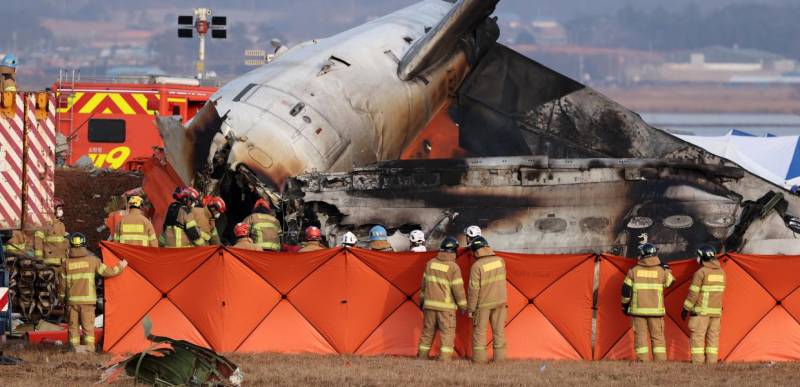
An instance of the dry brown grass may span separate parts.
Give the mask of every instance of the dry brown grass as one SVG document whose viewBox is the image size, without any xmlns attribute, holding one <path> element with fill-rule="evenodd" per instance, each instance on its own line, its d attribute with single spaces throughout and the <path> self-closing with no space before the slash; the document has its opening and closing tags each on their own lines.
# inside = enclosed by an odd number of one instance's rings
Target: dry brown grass
<svg viewBox="0 0 800 387">
<path fill-rule="evenodd" d="M 797 379 L 800 375 L 800 363 L 736 364 L 724 364 L 713 367 L 695 366 L 686 363 L 642 364 L 623 362 L 582 362 L 514 361 L 483 366 L 474 366 L 463 360 L 446 363 L 400 358 L 375 358 L 263 355 L 230 355 L 231 359 L 245 371 L 245 386 L 273 385 L 301 386 L 310 385 L 430 385 L 555 385 L 611 386 L 650 385 L 692 385 L 781 386 L 798 385 Z M 99 366 L 111 358 L 107 355 L 77 355 L 50 348 L 25 348 L 10 346 L 5 349 L 6 353 L 26 360 L 25 364 L 17 366 L 0 366 L 0 385 L 5 387 L 40 386 L 87 386 L 96 382 L 100 374 Z M 129 379 L 113 384 L 117 386 L 134 385 Z"/>
</svg>

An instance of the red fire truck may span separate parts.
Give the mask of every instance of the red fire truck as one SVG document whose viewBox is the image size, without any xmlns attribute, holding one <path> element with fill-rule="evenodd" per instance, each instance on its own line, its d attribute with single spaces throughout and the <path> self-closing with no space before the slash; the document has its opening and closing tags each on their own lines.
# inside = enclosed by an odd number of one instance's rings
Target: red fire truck
<svg viewBox="0 0 800 387">
<path fill-rule="evenodd" d="M 58 96 L 57 132 L 66 137 L 67 148 L 63 157 L 68 165 L 72 165 L 85 156 L 89 157 L 97 168 L 124 169 L 137 169 L 139 161 L 152 155 L 154 147 L 162 147 L 163 143 L 154 122 L 155 115 L 165 115 L 180 116 L 185 122 L 193 117 L 218 88 L 209 86 L 201 86 L 197 80 L 191 79 L 163 77 L 127 77 L 112 79 L 81 78 L 74 72 L 70 73 L 62 72 L 53 88 Z"/>
</svg>

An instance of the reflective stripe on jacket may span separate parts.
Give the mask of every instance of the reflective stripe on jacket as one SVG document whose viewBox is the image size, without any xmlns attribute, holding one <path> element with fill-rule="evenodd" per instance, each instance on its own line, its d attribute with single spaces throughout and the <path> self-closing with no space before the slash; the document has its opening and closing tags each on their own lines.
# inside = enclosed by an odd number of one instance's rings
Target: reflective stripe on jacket
<svg viewBox="0 0 800 387">
<path fill-rule="evenodd" d="M 698 315 L 705 316 L 718 317 L 722 315 L 722 307 L 723 299 L 726 283 L 726 275 L 719 262 L 715 259 L 704 263 L 702 267 L 695 273 L 686 299 L 684 304 L 684 308 Z"/>
<path fill-rule="evenodd" d="M 469 285 L 468 310 L 475 311 L 478 309 L 490 309 L 507 303 L 506 272 L 506 267 L 503 259 L 496 256 L 491 248 L 487 247 L 478 250 L 474 256 L 478 259 L 473 265 L 471 269 Z"/>
<path fill-rule="evenodd" d="M 68 252 L 68 242 L 66 236 L 66 232 L 65 225 L 59 220 L 55 218 L 45 226 L 45 229 L 34 232 L 34 253 L 37 258 L 42 258 L 45 263 L 49 265 L 60 265 L 63 260 L 67 258 Z"/>
<path fill-rule="evenodd" d="M 623 305 L 628 305 L 628 314 L 636 316 L 651 317 L 664 316 L 666 311 L 664 305 L 664 289 L 668 288 L 673 284 L 675 280 L 670 270 L 667 270 L 661 267 L 661 260 L 657 257 L 649 257 L 640 260 L 636 266 L 629 270 L 623 284 L 623 288 L 628 287 L 631 295 L 629 299 L 623 295 L 622 302 Z M 623 294 L 627 293 L 623 289 Z"/>
<path fill-rule="evenodd" d="M 62 285 L 66 299 L 67 305 L 94 305 L 97 300 L 97 296 L 95 284 L 96 274 L 106 278 L 116 276 L 122 272 L 122 268 L 118 266 L 110 268 L 101 262 L 99 258 L 90 253 L 86 248 L 73 248 L 70 252 L 70 257 L 65 263 Z"/>
<path fill-rule="evenodd" d="M 251 238 L 247 237 L 248 238 L 239 238 L 236 243 L 236 244 L 232 246 L 233 248 L 245 250 L 255 251 L 259 251 L 263 250 L 256 245 L 255 244 Z"/>
<path fill-rule="evenodd" d="M 423 274 L 422 285 L 420 294 L 424 309 L 443 311 L 453 311 L 459 308 L 466 309 L 467 303 L 464 288 L 464 284 L 460 268 L 456 263 L 456 253 L 439 252 L 436 258 L 431 259 L 427 264 Z"/>
<path fill-rule="evenodd" d="M 180 248 L 197 246 L 201 246 L 205 244 L 197 228 L 197 223 L 194 218 L 189 207 L 181 206 L 176 219 L 176 225 L 170 226 L 166 226 L 164 232 L 164 246 L 170 248 Z"/>
<path fill-rule="evenodd" d="M 272 215 L 263 213 L 254 213 L 244 219 L 243 223 L 246 223 L 250 226 L 251 234 L 256 245 L 263 250 L 280 251 L 281 247 L 280 243 L 281 227 L 277 218 Z"/>
<path fill-rule="evenodd" d="M 215 221 L 211 212 L 211 211 L 204 207 L 194 207 L 192 210 L 192 215 L 197 224 L 197 228 L 205 245 L 220 245 L 220 239 L 216 228 Z"/>
<path fill-rule="evenodd" d="M 114 233 L 115 237 L 115 241 L 124 244 L 148 247 L 158 247 L 158 243 L 153 225 L 147 217 L 146 218 L 139 208 L 134 208 L 118 222 Z"/>
</svg>

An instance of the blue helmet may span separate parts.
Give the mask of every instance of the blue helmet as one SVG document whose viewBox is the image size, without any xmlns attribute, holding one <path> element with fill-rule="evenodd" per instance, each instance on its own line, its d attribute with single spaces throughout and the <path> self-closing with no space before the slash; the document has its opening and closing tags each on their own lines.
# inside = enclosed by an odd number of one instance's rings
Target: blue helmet
<svg viewBox="0 0 800 387">
<path fill-rule="evenodd" d="M 3 57 L 2 61 L 0 61 L 0 66 L 4 66 L 16 69 L 17 65 L 17 58 L 12 54 L 8 54 Z"/>
<path fill-rule="evenodd" d="M 385 241 L 388 239 L 388 235 L 387 231 L 384 227 L 380 226 L 374 226 L 370 231 L 369 236 L 369 240 L 370 242 L 377 241 Z"/>
</svg>

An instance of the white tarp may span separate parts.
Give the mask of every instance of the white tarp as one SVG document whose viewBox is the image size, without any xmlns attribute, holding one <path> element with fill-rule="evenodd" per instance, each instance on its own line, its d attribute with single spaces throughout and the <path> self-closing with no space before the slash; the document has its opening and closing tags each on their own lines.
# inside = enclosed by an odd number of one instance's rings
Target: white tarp
<svg viewBox="0 0 800 387">
<path fill-rule="evenodd" d="M 770 137 L 754 137 L 740 134 L 733 131 L 726 135 L 709 137 L 679 135 L 678 137 L 712 153 L 736 163 L 750 172 L 788 190 L 800 185 L 800 136 Z"/>
</svg>

